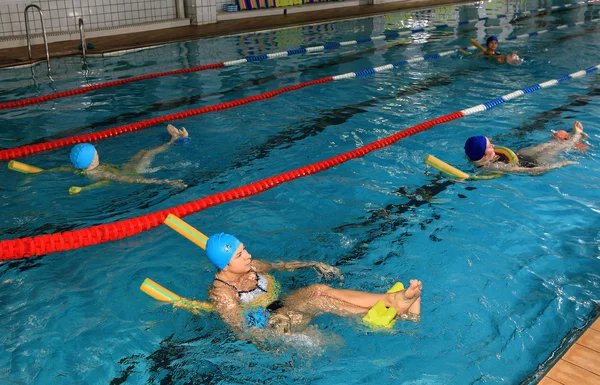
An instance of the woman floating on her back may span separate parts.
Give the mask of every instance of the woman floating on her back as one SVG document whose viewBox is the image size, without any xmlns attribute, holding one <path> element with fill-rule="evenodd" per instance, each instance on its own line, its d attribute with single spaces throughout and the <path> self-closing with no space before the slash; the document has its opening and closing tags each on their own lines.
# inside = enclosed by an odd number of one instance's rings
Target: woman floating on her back
<svg viewBox="0 0 600 385">
<path fill-rule="evenodd" d="M 466 142 L 464 147 L 466 155 L 474 162 L 476 166 L 488 170 L 537 175 L 545 173 L 551 170 L 575 163 L 571 161 L 562 161 L 554 162 L 553 159 L 559 152 L 578 146 L 584 134 L 582 124 L 576 120 L 573 126 L 573 134 L 569 137 L 565 139 L 560 139 L 556 138 L 551 141 L 534 146 L 521 149 L 516 152 L 519 160 L 518 164 L 508 163 L 506 159 L 495 153 L 494 146 L 490 140 L 484 136 L 478 136 L 470 137 Z"/>
</svg>

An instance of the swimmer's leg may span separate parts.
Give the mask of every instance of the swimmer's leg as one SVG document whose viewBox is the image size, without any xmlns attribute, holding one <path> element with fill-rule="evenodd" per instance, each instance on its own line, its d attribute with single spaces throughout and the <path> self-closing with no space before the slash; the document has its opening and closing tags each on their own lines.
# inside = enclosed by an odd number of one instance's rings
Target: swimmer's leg
<svg viewBox="0 0 600 385">
<path fill-rule="evenodd" d="M 379 301 L 383 301 L 387 307 L 394 307 L 400 313 L 408 310 L 420 296 L 422 288 L 422 283 L 417 280 L 411 280 L 409 288 L 400 292 L 379 294 L 355 291 L 351 290 L 342 290 L 330 288 L 327 292 L 329 296 L 362 308 L 367 311 Z"/>
<path fill-rule="evenodd" d="M 572 148 L 583 139 L 583 127 L 580 122 L 575 121 L 573 127 L 573 134 L 567 140 L 557 139 L 534 146 L 525 148 L 518 151 L 519 154 L 532 157 L 540 164 L 546 164 L 551 163 L 556 155 L 561 152 Z"/>
<path fill-rule="evenodd" d="M 387 307 L 394 307 L 400 313 L 407 311 L 415 302 L 420 296 L 422 288 L 422 283 L 417 280 L 411 280 L 409 288 L 400 292 L 379 294 L 347 290 L 336 289 L 323 285 L 313 285 L 301 289 L 284 299 L 285 304 L 284 308 L 286 308 L 303 313 L 317 315 L 323 313 L 330 313 L 342 316 L 349 316 L 355 314 L 364 314 L 379 301 L 383 301 Z"/>
<path fill-rule="evenodd" d="M 142 150 L 137 153 L 128 161 L 122 166 L 123 170 L 136 172 L 142 174 L 148 172 L 150 165 L 156 156 L 157 155 L 165 151 L 179 138 L 188 137 L 188 132 L 184 127 L 180 131 L 172 125 L 168 125 L 167 130 L 171 136 L 171 139 L 166 143 L 151 149 Z"/>
<path fill-rule="evenodd" d="M 405 313 L 401 313 L 397 316 L 402 320 L 410 321 L 415 322 L 420 322 L 421 318 L 421 311 L 420 307 L 421 303 L 421 298 L 419 297 L 408 309 Z"/>
</svg>

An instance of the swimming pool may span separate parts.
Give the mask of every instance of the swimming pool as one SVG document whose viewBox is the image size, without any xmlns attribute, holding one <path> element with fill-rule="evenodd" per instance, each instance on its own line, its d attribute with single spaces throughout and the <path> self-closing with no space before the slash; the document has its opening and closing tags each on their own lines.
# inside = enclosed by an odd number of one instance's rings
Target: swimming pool
<svg viewBox="0 0 600 385">
<path fill-rule="evenodd" d="M 117 242 L 0 265 L 1 336 L 0 376 L 12 383 L 161 384 L 208 383 L 399 383 L 410 384 L 517 383 L 528 380 L 573 329 L 583 326 L 598 303 L 599 207 L 597 200 L 599 89 L 597 74 L 514 100 L 490 111 L 441 125 L 361 158 L 246 199 L 220 205 L 184 218 L 206 234 L 223 231 L 238 235 L 257 259 L 319 260 L 339 266 L 345 276 L 343 287 L 385 292 L 396 280 L 421 279 L 424 283 L 422 323 L 399 325 L 390 333 L 372 332 L 354 321 L 323 315 L 314 323 L 332 339 L 328 347 L 295 346 L 262 351 L 234 337 L 216 317 L 200 317 L 160 305 L 137 289 L 148 276 L 179 294 L 204 299 L 214 271 L 200 250 L 165 226 Z M 191 185 L 185 192 L 158 186 L 117 185 L 69 197 L 68 186 L 83 183 L 79 176 L 64 174 L 26 176 L 3 170 L 1 240 L 91 226 L 157 211 L 336 155 L 432 118 L 485 102 L 515 90 L 598 64 L 598 26 L 584 26 L 548 33 L 525 41 L 501 42 L 500 48 L 526 49 L 524 66 L 504 67 L 454 56 L 365 77 L 307 88 L 258 103 L 172 122 L 189 128 L 193 141 L 170 149 L 156 160 L 153 178 L 184 178 Z M 3 124 L 0 146 L 6 148 L 88 132 L 251 95 L 308 80 L 363 69 L 468 44 L 471 37 L 494 33 L 502 38 L 599 16 L 597 7 L 590 6 L 512 22 L 487 21 L 413 37 L 424 44 L 390 46 L 378 43 L 212 71 L 154 79 L 1 113 Z M 73 59 L 58 59 L 52 84 L 44 77 L 44 65 L 34 68 L 35 84 L 29 69 L 3 70 L 1 102 L 118 78 L 216 62 L 322 42 L 361 38 L 405 25 L 405 16 L 388 16 L 261 34 L 176 44 L 119 57 L 90 60 L 86 71 Z M 580 163 L 539 177 L 513 176 L 496 180 L 454 184 L 424 167 L 423 158 L 429 153 L 470 172 L 461 150 L 466 137 L 483 132 L 509 147 L 519 148 L 546 140 L 553 129 L 570 129 L 574 119 L 582 121 L 593 146 L 584 154 L 573 152 L 565 156 Z M 137 151 L 160 143 L 163 125 L 96 143 L 103 161 L 117 165 Z M 275 274 L 286 293 L 311 283 L 327 282 L 308 271 Z M 69 147 L 22 158 L 27 163 L 46 168 L 66 164 Z M 482 12 L 474 5 L 459 8 L 461 21 Z M 502 4 L 497 7 L 537 8 L 543 4 Z M 436 13 L 411 16 L 420 26 Z"/>
</svg>

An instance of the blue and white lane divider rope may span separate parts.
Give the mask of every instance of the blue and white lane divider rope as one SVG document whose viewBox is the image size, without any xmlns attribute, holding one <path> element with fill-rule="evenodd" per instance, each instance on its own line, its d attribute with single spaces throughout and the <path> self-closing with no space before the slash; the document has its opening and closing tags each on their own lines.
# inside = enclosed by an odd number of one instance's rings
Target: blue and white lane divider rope
<svg viewBox="0 0 600 385">
<path fill-rule="evenodd" d="M 421 56 L 417 56 L 391 64 L 389 64 L 360 71 L 337 75 L 332 77 L 335 80 L 345 79 L 350 78 L 363 76 L 385 71 L 411 63 L 428 60 L 436 59 L 453 54 L 459 51 L 459 49 L 455 49 L 436 53 L 428 54 Z M 586 22 L 580 22 L 551 28 L 547 30 L 542 30 L 532 33 L 519 35 L 509 40 L 513 40 L 517 38 L 528 38 L 540 35 L 551 30 L 560 29 L 583 24 L 596 22 L 600 21 L 600 17 L 596 19 L 593 19 Z M 466 47 L 462 50 L 474 50 L 474 47 Z"/>
<path fill-rule="evenodd" d="M 530 93 L 559 84 L 560 83 L 568 80 L 585 76 L 600 69 L 600 64 L 584 70 L 581 70 L 568 75 L 563 76 L 557 79 L 551 80 L 510 93 L 488 102 L 460 111 L 465 116 L 491 109 L 503 103 L 521 96 Z"/>
<path fill-rule="evenodd" d="M 245 64 L 251 62 L 259 61 L 277 58 L 328 50 L 346 46 L 356 45 L 381 40 L 394 39 L 406 35 L 414 34 L 451 27 L 460 26 L 474 22 L 483 21 L 490 19 L 497 19 L 506 18 L 509 14 L 503 14 L 484 17 L 462 21 L 454 24 L 445 24 L 434 26 L 419 28 L 376 36 L 341 42 L 332 42 L 320 46 L 306 47 L 291 50 L 272 53 L 254 56 L 250 56 L 240 59 L 223 62 L 223 67 Z M 520 16 L 561 9 L 581 7 L 589 5 L 589 0 L 560 5 L 534 10 L 515 13 L 515 16 Z"/>
<path fill-rule="evenodd" d="M 108 82 L 55 93 L 39 97 L 29 98 L 19 100 L 0 103 L 0 110 L 23 107 L 28 105 L 41 103 L 47 101 L 85 93 L 89 91 L 130 83 L 137 81 L 176 74 L 187 73 L 220 68 L 225 66 L 224 62 L 189 68 L 145 75 Z M 329 77 L 334 80 L 366 75 L 379 72 L 410 63 L 425 60 L 435 59 L 452 54 L 462 49 L 453 49 L 453 50 L 416 57 L 401 61 L 396 63 L 361 71 Z M 587 22 L 579 22 L 571 24 L 564 25 L 517 36 L 505 40 L 513 40 L 519 38 L 538 36 L 551 30 L 556 30 L 583 24 Z M 330 43 L 324 46 L 307 48 L 302 50 L 309 52 L 322 50 L 333 44 L 346 45 L 357 44 L 358 40 L 352 42 L 336 43 Z M 290 51 L 276 53 L 260 56 L 270 58 L 280 56 L 288 56 Z M 240 59 L 242 60 L 227 62 L 230 63 L 239 62 L 238 64 L 246 63 L 249 59 Z M 414 33 L 421 32 L 420 30 L 411 30 L 406 33 Z M 598 21 L 599 19 L 591 19 L 590 23 Z M 462 50 L 469 50 L 474 48 L 465 48 Z M 364 39 L 360 40 L 369 41 L 373 38 L 369 38 L 370 40 Z M 439 26 L 427 28 L 438 28 Z"/>
<path fill-rule="evenodd" d="M 587 0 L 585 1 L 581 1 L 576 3 L 572 3 L 560 5 L 553 6 L 544 8 L 539 8 L 535 10 L 526 11 L 520 12 L 516 12 L 511 16 L 519 17 L 533 14 L 537 14 L 543 12 L 550 12 L 559 9 L 571 8 L 575 8 L 587 5 L 591 2 Z M 498 15 L 492 15 L 488 17 L 483 17 L 478 20 L 497 19 L 505 18 L 511 15 L 507 14 L 500 14 Z"/>
<path fill-rule="evenodd" d="M 600 17 L 595 19 L 591 19 L 587 21 L 581 21 L 549 28 L 544 30 L 535 31 L 530 33 L 507 37 L 506 39 L 500 39 L 500 41 L 508 41 L 533 37 L 547 33 L 547 32 L 561 30 L 567 28 L 589 24 L 595 23 L 600 21 Z M 472 49 L 474 48 L 469 48 Z"/>
</svg>

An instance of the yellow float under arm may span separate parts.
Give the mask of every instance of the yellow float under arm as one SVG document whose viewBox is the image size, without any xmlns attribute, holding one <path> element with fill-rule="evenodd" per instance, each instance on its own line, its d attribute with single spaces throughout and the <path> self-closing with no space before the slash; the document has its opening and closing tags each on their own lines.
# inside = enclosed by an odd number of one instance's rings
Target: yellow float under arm
<svg viewBox="0 0 600 385">
<path fill-rule="evenodd" d="M 450 165 L 431 155 L 427 155 L 425 159 L 425 163 L 430 166 L 452 177 L 462 179 L 471 179 L 471 175 L 468 174 Z"/>
<path fill-rule="evenodd" d="M 495 146 L 494 148 L 494 152 L 498 154 L 503 155 L 507 158 L 509 163 L 512 164 L 518 165 L 519 161 L 518 157 L 515 152 L 511 150 L 512 149 L 502 146 Z"/>
<path fill-rule="evenodd" d="M 8 164 L 8 168 L 11 170 L 27 174 L 34 173 L 39 173 L 45 171 L 45 170 L 40 168 L 23 163 L 13 160 L 11 160 Z"/>
<path fill-rule="evenodd" d="M 206 249 L 206 244 L 208 237 L 173 214 L 169 214 L 165 220 L 164 223 L 183 236 L 197 245 L 203 249 Z"/>
<path fill-rule="evenodd" d="M 476 47 L 482 51 L 486 51 L 486 49 L 478 42 L 474 39 L 470 39 L 471 44 L 472 44 Z"/>
<path fill-rule="evenodd" d="M 386 307 L 383 301 L 378 301 L 368 312 L 363 318 L 364 323 L 372 328 L 380 327 L 391 328 L 395 325 L 397 312 L 395 308 L 390 308 Z M 404 285 L 400 282 L 398 282 L 392 286 L 392 288 L 386 293 L 393 293 L 404 290 Z"/>
<path fill-rule="evenodd" d="M 87 191 L 108 185 L 111 182 L 108 180 L 104 180 L 85 186 L 81 187 L 77 186 L 73 186 L 69 188 L 69 194 L 73 195 L 78 194 L 83 191 Z"/>
<path fill-rule="evenodd" d="M 496 172 L 491 174 L 481 175 L 471 175 L 464 172 L 450 165 L 431 155 L 427 155 L 425 159 L 425 163 L 430 166 L 452 177 L 460 179 L 485 180 L 489 180 L 498 178 L 504 176 L 505 174 L 501 172 Z M 511 159 L 509 153 L 504 154 Z M 509 148 L 508 151 L 512 152 Z M 495 147 L 498 148 L 499 146 Z M 504 149 L 503 147 L 500 148 Z"/>
<path fill-rule="evenodd" d="M 146 278 L 140 287 L 143 292 L 158 300 L 163 302 L 172 303 L 174 307 L 179 307 L 197 313 L 214 311 L 214 306 L 206 302 L 202 302 L 188 299 L 180 296 L 172 292 L 150 279 Z"/>
</svg>

